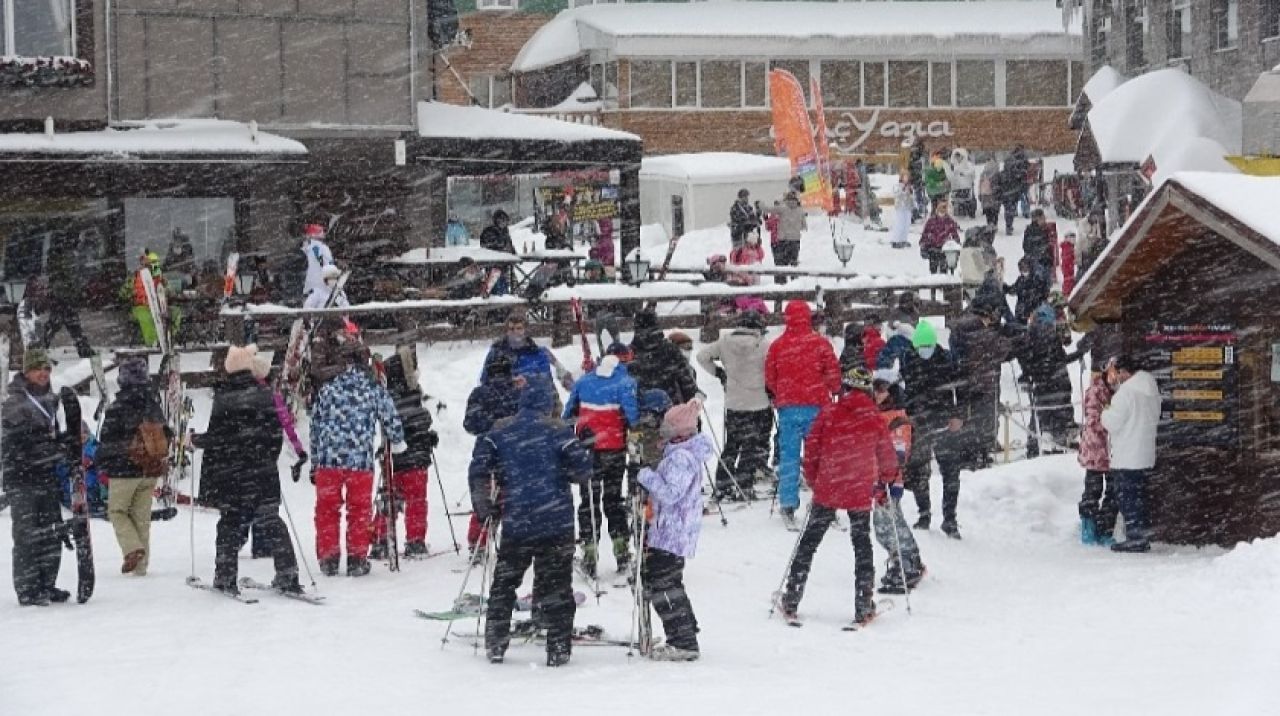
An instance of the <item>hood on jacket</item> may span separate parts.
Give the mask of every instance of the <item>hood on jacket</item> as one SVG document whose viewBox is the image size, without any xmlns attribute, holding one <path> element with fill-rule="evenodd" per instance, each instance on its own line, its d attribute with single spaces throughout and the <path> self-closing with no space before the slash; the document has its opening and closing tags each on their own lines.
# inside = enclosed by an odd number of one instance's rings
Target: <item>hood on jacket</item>
<svg viewBox="0 0 1280 716">
<path fill-rule="evenodd" d="M 687 439 L 677 442 L 668 442 L 664 450 L 664 455 L 674 451 L 688 451 L 694 459 L 700 463 L 704 463 L 715 455 L 715 451 L 711 439 L 706 433 L 695 433 Z"/>
<path fill-rule="evenodd" d="M 541 415 L 549 415 L 554 407 L 554 389 L 548 376 L 527 376 L 528 383 L 521 392 L 519 399 L 519 409 L 520 413 L 531 412 Z"/>
<path fill-rule="evenodd" d="M 879 408 L 872 397 L 865 390 L 853 389 L 845 392 L 839 399 L 837 403 L 837 409 L 850 414 L 864 413 L 873 416 L 878 416 Z"/>
<path fill-rule="evenodd" d="M 1121 384 L 1131 390 L 1139 394 L 1149 397 L 1159 395 L 1159 388 L 1156 380 L 1152 374 L 1146 371 L 1137 371 L 1131 375 L 1130 379 Z"/>
<path fill-rule="evenodd" d="M 812 330 L 812 311 L 806 301 L 794 300 L 787 304 L 784 310 L 785 322 L 785 328 L 787 331 L 798 330 L 807 332 Z"/>
<path fill-rule="evenodd" d="M 665 339 L 658 325 L 656 313 L 647 309 L 637 313 L 634 320 L 633 327 L 634 332 L 632 342 L 633 348 L 637 351 L 651 351 L 657 348 Z"/>
</svg>

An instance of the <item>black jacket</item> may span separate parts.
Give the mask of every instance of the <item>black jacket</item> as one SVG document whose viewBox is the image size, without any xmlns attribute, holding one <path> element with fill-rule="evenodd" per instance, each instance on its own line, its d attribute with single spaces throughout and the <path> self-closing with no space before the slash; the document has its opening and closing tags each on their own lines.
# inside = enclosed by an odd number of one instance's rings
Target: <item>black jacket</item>
<svg viewBox="0 0 1280 716">
<path fill-rule="evenodd" d="M 735 200 L 730 210 L 730 225 L 733 235 L 739 235 L 759 226 L 761 222 L 759 214 L 751 204 L 741 200 Z"/>
<path fill-rule="evenodd" d="M 658 327 L 636 328 L 631 346 L 634 353 L 634 360 L 627 365 L 628 374 L 636 381 L 639 392 L 655 388 L 665 391 L 674 405 L 680 405 L 694 398 L 699 391 L 692 366 L 678 347 L 664 336 Z"/>
<path fill-rule="evenodd" d="M 54 433 L 59 396 L 47 387 L 41 390 L 29 385 L 24 375 L 19 372 L 8 386 L 8 396 L 0 410 L 3 426 L 3 464 L 5 489 L 47 488 L 51 494 L 56 494 L 59 488 L 53 467 L 67 458 L 66 452 Z"/>
<path fill-rule="evenodd" d="M 410 385 L 405 373 L 402 360 L 397 356 L 393 356 L 385 362 L 387 388 L 394 401 L 397 412 L 403 426 L 408 450 L 393 457 L 395 470 L 426 469 L 431 463 L 431 454 L 437 442 L 436 436 L 432 431 L 432 417 L 423 404 L 423 396 L 419 389 Z"/>
<path fill-rule="evenodd" d="M 1022 243 L 1023 255 L 1047 268 L 1052 266 L 1052 260 L 1050 242 L 1047 229 L 1032 221 L 1025 229 Z"/>
<path fill-rule="evenodd" d="M 107 409 L 99 436 L 99 447 L 94 458 L 98 468 L 110 477 L 135 478 L 142 476 L 141 468 L 128 458 L 128 450 L 143 419 L 164 424 L 166 436 L 172 440 L 172 433 L 166 422 L 160 405 L 150 386 L 129 385 L 123 386 Z"/>
<path fill-rule="evenodd" d="M 905 386 L 906 396 L 903 406 L 919 429 L 926 430 L 942 428 L 947 420 L 954 417 L 964 419 L 967 414 L 963 401 L 964 389 L 950 354 L 946 349 L 939 346 L 928 360 L 912 351 L 903 356 L 901 374 Z"/>
<path fill-rule="evenodd" d="M 247 369 L 228 375 L 222 383 L 215 387 L 208 428 L 199 441 L 203 453 L 200 485 L 202 501 L 215 506 L 235 502 L 255 504 L 279 502 L 280 494 L 278 460 L 283 432 L 277 417 L 271 390 L 258 382 Z"/>
<path fill-rule="evenodd" d="M 1033 312 L 1048 298 L 1049 292 L 1048 282 L 1038 270 L 1032 270 L 1031 274 L 1024 276 L 1020 275 L 1012 286 L 1006 286 L 1005 291 L 1016 296 L 1016 302 L 1014 315 L 1020 322 L 1025 323 Z"/>
<path fill-rule="evenodd" d="M 512 380 L 508 378 L 491 378 L 484 383 L 472 390 L 468 398 L 464 419 L 464 428 L 469 435 L 478 436 L 488 433 L 496 422 L 515 415 L 519 405 L 519 391 Z"/>
<path fill-rule="evenodd" d="M 483 230 L 480 237 L 480 246 L 485 249 L 513 254 L 513 256 L 516 252 L 508 228 L 500 228 L 495 225 L 490 225 Z"/>
<path fill-rule="evenodd" d="M 950 341 L 952 354 L 961 378 L 965 380 L 971 390 L 986 394 L 998 392 L 1003 361 L 1009 359 L 1012 346 L 996 325 L 988 326 L 974 313 L 966 313 L 952 325 Z"/>
</svg>

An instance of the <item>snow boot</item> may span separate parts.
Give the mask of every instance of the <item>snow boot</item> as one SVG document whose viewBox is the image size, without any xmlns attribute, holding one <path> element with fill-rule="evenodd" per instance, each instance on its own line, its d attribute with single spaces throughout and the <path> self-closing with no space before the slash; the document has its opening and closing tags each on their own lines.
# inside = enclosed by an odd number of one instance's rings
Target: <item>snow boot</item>
<svg viewBox="0 0 1280 716">
<path fill-rule="evenodd" d="M 1091 517 L 1081 517 L 1081 526 L 1080 537 L 1082 545 L 1097 545 L 1099 541 L 1097 530 L 1096 520 Z"/>
<path fill-rule="evenodd" d="M 35 606 L 46 607 L 50 605 L 50 600 L 46 593 L 40 593 L 33 596 L 20 596 L 18 600 L 21 606 Z"/>
<path fill-rule="evenodd" d="M 487 657 L 490 664 L 502 664 L 504 660 L 505 650 L 498 647 L 492 647 L 487 650 Z"/>
<path fill-rule="evenodd" d="M 319 559 L 319 566 L 320 570 L 323 575 L 332 577 L 337 575 L 339 570 L 340 558 L 336 556 L 332 557 Z"/>
<path fill-rule="evenodd" d="M 623 574 L 630 568 L 631 556 L 629 548 L 628 539 L 624 537 L 614 537 L 612 541 L 612 545 L 618 572 Z"/>
<path fill-rule="evenodd" d="M 1099 534 L 1096 543 L 1099 546 L 1109 548 L 1116 543 L 1114 537 L 1109 534 Z"/>
<path fill-rule="evenodd" d="M 64 603 L 68 601 L 71 595 L 69 591 L 51 587 L 47 592 L 48 600 L 53 603 Z"/>
<path fill-rule="evenodd" d="M 404 556 L 409 558 L 418 557 L 425 557 L 429 555 L 429 550 L 427 544 L 423 541 L 412 541 L 405 544 Z"/>
<path fill-rule="evenodd" d="M 559 667 L 569 664 L 571 653 L 570 647 L 566 645 L 562 647 L 549 647 L 547 653 L 547 667 Z"/>
<path fill-rule="evenodd" d="M 300 584 L 296 573 L 276 575 L 271 584 L 272 588 L 282 593 L 300 595 L 306 593 Z"/>
<path fill-rule="evenodd" d="M 369 560 L 366 558 L 349 556 L 347 562 L 347 576 L 352 577 L 360 577 L 369 574 L 371 567 Z"/>
<path fill-rule="evenodd" d="M 124 557 L 121 569 L 121 573 L 131 573 L 141 564 L 146 554 L 144 549 L 137 549 L 132 551 Z"/>
<path fill-rule="evenodd" d="M 1125 541 L 1112 544 L 1110 548 L 1112 552 L 1123 553 L 1144 553 L 1150 551 L 1150 544 L 1147 540 L 1127 539 Z"/>
<path fill-rule="evenodd" d="M 783 591 L 778 591 L 773 594 L 773 606 L 781 615 L 784 620 L 789 626 L 800 627 L 802 623 L 798 615 L 798 606 L 789 602 Z"/>
<path fill-rule="evenodd" d="M 784 526 L 788 531 L 795 532 L 800 532 L 800 526 L 796 518 L 796 509 L 784 507 L 780 509 L 780 513 Z"/>
<path fill-rule="evenodd" d="M 922 564 L 918 564 L 916 571 L 907 570 L 907 581 L 906 585 L 909 590 L 913 591 L 923 580 L 927 573 L 927 568 Z"/>
<path fill-rule="evenodd" d="M 877 615 L 875 603 L 870 597 L 857 599 L 854 618 L 850 624 L 843 629 L 846 631 L 855 631 L 864 628 L 872 622 Z"/>
<path fill-rule="evenodd" d="M 388 553 L 386 542 L 376 542 L 370 546 L 369 558 L 371 560 L 383 560 L 387 559 Z"/>
<path fill-rule="evenodd" d="M 942 532 L 952 539 L 957 540 L 961 540 L 961 536 L 956 521 L 944 521 L 941 527 Z"/>
<path fill-rule="evenodd" d="M 598 548 L 596 544 L 588 543 L 583 543 L 582 550 L 581 564 L 585 573 L 594 580 L 597 576 L 597 564 Z"/>
<path fill-rule="evenodd" d="M 685 649 L 664 643 L 656 646 L 650 651 L 649 658 L 654 661 L 677 662 L 687 662 L 696 661 L 700 656 L 700 651 L 697 649 Z"/>
<path fill-rule="evenodd" d="M 238 585 L 232 580 L 226 580 L 222 578 L 215 577 L 212 587 L 215 590 L 231 596 L 239 596 L 240 592 Z"/>
<path fill-rule="evenodd" d="M 929 512 L 920 513 L 918 520 L 914 524 L 912 528 L 916 530 L 921 530 L 926 531 L 930 529 L 931 521 L 931 516 Z"/>
</svg>

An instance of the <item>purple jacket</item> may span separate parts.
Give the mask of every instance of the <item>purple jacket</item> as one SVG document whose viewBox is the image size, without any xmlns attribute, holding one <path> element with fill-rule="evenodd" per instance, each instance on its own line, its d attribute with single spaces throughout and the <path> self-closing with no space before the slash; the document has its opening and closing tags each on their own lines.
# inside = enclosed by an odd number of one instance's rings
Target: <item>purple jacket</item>
<svg viewBox="0 0 1280 716">
<path fill-rule="evenodd" d="M 649 491 L 653 508 L 653 515 L 647 538 L 647 545 L 686 558 L 694 557 L 701 525 L 703 505 L 701 486 L 704 464 L 713 454 L 712 442 L 707 435 L 699 433 L 682 442 L 670 443 L 665 447 L 663 457 L 656 469 L 643 468 L 638 475 L 639 482 Z"/>
</svg>

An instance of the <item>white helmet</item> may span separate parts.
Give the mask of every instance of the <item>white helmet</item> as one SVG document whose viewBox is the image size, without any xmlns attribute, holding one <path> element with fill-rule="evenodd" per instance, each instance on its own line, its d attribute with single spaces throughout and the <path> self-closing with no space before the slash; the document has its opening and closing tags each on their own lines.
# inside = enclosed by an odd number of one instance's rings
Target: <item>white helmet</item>
<svg viewBox="0 0 1280 716">
<path fill-rule="evenodd" d="M 322 267 L 322 278 L 326 280 L 333 279 L 337 279 L 342 273 L 340 268 L 334 264 L 330 264 Z"/>
</svg>

